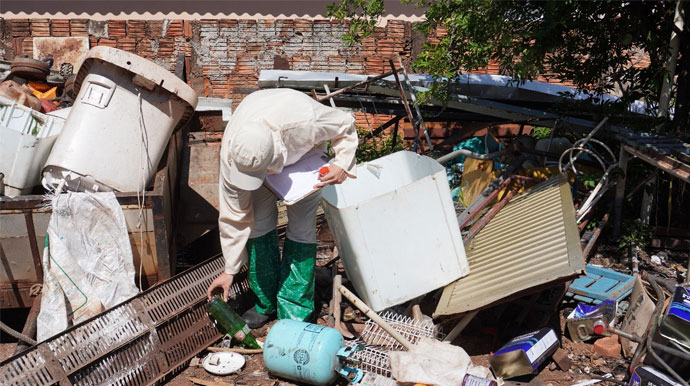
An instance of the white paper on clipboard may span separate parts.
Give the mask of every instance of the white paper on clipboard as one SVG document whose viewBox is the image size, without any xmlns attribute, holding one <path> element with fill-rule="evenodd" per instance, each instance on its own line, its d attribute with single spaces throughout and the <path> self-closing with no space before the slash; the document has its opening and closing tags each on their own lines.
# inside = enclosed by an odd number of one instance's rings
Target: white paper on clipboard
<svg viewBox="0 0 690 386">
<path fill-rule="evenodd" d="M 324 166 L 329 164 L 329 159 L 326 154 L 319 150 L 315 150 L 306 154 L 297 162 L 289 166 L 285 166 L 280 174 L 266 174 L 266 184 L 274 193 L 288 205 L 293 204 L 319 189 L 314 189 L 314 185 L 320 182 L 319 177 L 319 169 Z"/>
</svg>

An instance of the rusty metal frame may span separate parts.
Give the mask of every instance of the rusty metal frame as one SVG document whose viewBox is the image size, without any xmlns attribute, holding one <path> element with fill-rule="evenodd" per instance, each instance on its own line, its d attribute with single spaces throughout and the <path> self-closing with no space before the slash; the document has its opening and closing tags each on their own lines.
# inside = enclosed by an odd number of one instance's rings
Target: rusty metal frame
<svg viewBox="0 0 690 386">
<path fill-rule="evenodd" d="M 671 175 L 684 181 L 690 183 L 690 166 L 666 155 L 660 154 L 652 150 L 644 151 L 643 150 L 634 148 L 628 145 L 623 145 L 623 149 L 630 154 Z"/>
<path fill-rule="evenodd" d="M 223 256 L 217 256 L 142 293 L 27 350 L 0 363 L 0 385 L 123 385 L 149 385 L 163 379 L 221 336 L 205 312 L 206 290 L 212 281 L 224 268 Z M 254 298 L 248 283 L 246 269 L 237 275 L 231 290 L 231 305 L 240 313 L 253 305 Z"/>
</svg>

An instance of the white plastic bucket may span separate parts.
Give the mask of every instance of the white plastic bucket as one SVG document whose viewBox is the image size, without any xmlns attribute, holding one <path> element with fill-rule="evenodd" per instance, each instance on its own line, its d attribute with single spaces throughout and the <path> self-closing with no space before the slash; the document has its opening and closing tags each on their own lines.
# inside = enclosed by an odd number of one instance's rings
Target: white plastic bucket
<svg viewBox="0 0 690 386">
<path fill-rule="evenodd" d="M 78 93 L 62 133 L 57 140 L 43 170 L 43 185 L 49 189 L 55 189 L 63 180 L 67 189 L 79 191 L 141 191 L 145 188 L 156 170 L 173 130 L 187 120 L 192 115 L 197 102 L 197 95 L 188 85 L 160 66 L 136 55 L 109 47 L 97 47 L 90 50 L 78 72 L 74 86 Z"/>
<path fill-rule="evenodd" d="M 356 179 L 347 179 L 343 184 L 327 186 L 323 190 L 323 208 L 348 277 L 353 284 L 359 296 L 376 312 L 425 294 L 450 283 L 468 274 L 469 268 L 444 168 L 433 159 L 406 151 L 401 151 L 358 166 Z"/>
<path fill-rule="evenodd" d="M 40 184 L 41 169 L 44 165 L 57 136 L 63 128 L 64 118 L 40 113 L 9 99 L 0 97 L 0 173 L 4 173 L 3 184 L 4 194 L 11 197 L 30 193 L 33 187 Z M 56 113 L 63 111 L 59 109 Z"/>
</svg>

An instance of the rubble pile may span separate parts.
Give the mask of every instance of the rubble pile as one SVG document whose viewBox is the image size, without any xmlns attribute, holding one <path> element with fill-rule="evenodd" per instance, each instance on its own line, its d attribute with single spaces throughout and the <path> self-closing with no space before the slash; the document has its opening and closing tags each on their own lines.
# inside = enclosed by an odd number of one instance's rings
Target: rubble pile
<svg viewBox="0 0 690 386">
<path fill-rule="evenodd" d="M 201 253 L 216 246 L 218 233 L 206 232 L 179 252 L 178 267 L 190 268 L 174 276 L 175 258 L 159 258 L 149 270 L 168 273 L 155 285 L 143 286 L 145 250 L 163 255 L 163 244 L 175 237 L 170 213 L 182 213 L 187 203 L 174 201 L 177 181 L 178 156 L 171 145 L 196 138 L 188 127 L 206 107 L 184 81 L 137 56 L 101 46 L 89 52 L 75 79 L 69 70 L 56 85 L 48 62 L 18 57 L 0 85 L 0 130 L 14 133 L 18 146 L 11 165 L 0 164 L 0 216 L 24 210 L 35 272 L 46 284 L 32 314 L 42 310 L 38 326 L 16 334 L 26 342 L 0 364 L 0 384 L 150 384 L 166 380 L 172 385 L 309 384 L 321 386 L 347 383 L 377 386 L 404 384 L 453 386 L 548 385 L 687 385 L 690 378 L 690 254 L 677 248 L 661 248 L 651 240 L 649 210 L 636 222 L 625 222 L 627 206 L 635 194 L 644 195 L 642 202 L 664 201 L 644 188 L 650 180 L 636 178 L 627 161 L 631 155 L 685 183 L 688 179 L 667 170 L 669 157 L 680 163 L 687 155 L 661 151 L 681 140 L 632 132 L 607 115 L 594 122 L 537 112 L 534 100 L 511 100 L 511 93 L 452 92 L 446 111 L 437 102 L 408 106 L 416 93 L 428 91 L 429 77 L 410 75 L 390 61 L 391 71 L 374 77 L 329 75 L 270 71 L 260 77 L 261 87 L 288 87 L 307 92 L 320 102 L 370 112 L 383 103 L 398 114 L 359 142 L 373 138 L 405 117 L 416 133 L 411 148 L 357 163 L 356 178 L 322 188 L 314 290 L 317 310 L 307 321 L 283 319 L 253 330 L 241 315 L 253 305 L 251 275 L 244 267 L 230 287 L 228 299 L 213 296 L 211 284 L 224 269 L 223 255 Z M 126 295 L 100 294 L 106 270 L 88 253 L 75 252 L 74 245 L 86 244 L 107 255 L 114 249 L 84 230 L 68 237 L 55 237 L 78 208 L 57 205 L 66 194 L 102 195 L 106 192 L 118 222 L 113 226 L 124 243 L 116 265 L 126 267 Z M 551 124 L 548 136 L 525 133 L 525 123 L 508 135 L 496 136 L 491 129 L 445 146 L 433 145 L 423 118 L 433 110 L 441 120 L 452 121 L 460 111 L 500 126 L 511 113 Z M 23 194 L 50 192 L 54 209 L 40 260 L 32 213 L 46 209 L 21 207 Z M 88 121 L 97 126 L 119 117 L 123 128 L 111 138 L 81 124 Z M 20 181 L 16 165 L 23 141 L 32 141 L 34 149 Z M 560 95 L 532 83 L 539 104 L 560 102 Z M 492 90 L 507 86 L 477 76 L 471 79 L 479 89 Z M 672 198 L 667 199 L 667 233 L 684 234 L 671 226 Z M 89 256 L 75 264 L 56 254 L 71 252 Z M 200 158 L 187 149 L 185 177 Z M 78 149 L 95 145 L 104 162 L 87 162 L 95 155 Z M 557 123 L 569 122 L 568 139 L 556 132 Z M 143 233 L 149 221 L 156 225 L 150 238 Z M 277 232 L 283 244 L 286 231 L 282 221 Z M 637 186 L 626 195 L 626 178 Z M 279 203 L 281 216 L 293 201 Z M 160 211 L 147 218 L 145 205 Z M 157 191 L 163 198 L 155 202 L 148 195 Z M 123 209 L 137 210 L 127 221 Z M 309 184 L 306 196 L 319 189 Z"/>
</svg>

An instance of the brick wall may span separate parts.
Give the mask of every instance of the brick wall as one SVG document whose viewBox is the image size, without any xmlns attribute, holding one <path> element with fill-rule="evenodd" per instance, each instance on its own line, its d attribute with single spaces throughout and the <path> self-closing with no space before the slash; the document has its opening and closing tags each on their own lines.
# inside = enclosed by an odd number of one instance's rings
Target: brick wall
<svg viewBox="0 0 690 386">
<path fill-rule="evenodd" d="M 109 46 L 136 53 L 174 72 L 178 53 L 184 53 L 190 65 L 190 84 L 201 95 L 229 98 L 236 104 L 248 93 L 258 88 L 257 81 L 260 70 L 275 68 L 312 71 L 325 71 L 370 74 L 380 73 L 386 68 L 387 60 L 399 56 L 409 60 L 412 43 L 411 23 L 403 21 L 391 21 L 364 40 L 362 46 L 346 47 L 340 38 L 347 27 L 328 20 L 293 19 L 283 20 L 218 19 L 214 20 L 122 20 L 100 21 L 80 19 L 0 19 L 0 56 L 8 60 L 18 53 L 32 54 L 34 36 L 88 36 L 91 46 Z"/>
<path fill-rule="evenodd" d="M 104 45 L 135 53 L 153 61 L 169 70 L 174 72 L 178 54 L 184 53 L 188 65 L 188 81 L 199 95 L 230 98 L 235 106 L 249 93 L 258 89 L 258 74 L 265 69 L 281 69 L 340 72 L 360 74 L 378 74 L 388 69 L 388 60 L 401 56 L 404 63 L 409 64 L 414 49 L 418 50 L 424 40 L 434 43 L 444 34 L 443 30 L 427 38 L 413 31 L 410 21 L 391 20 L 383 27 L 377 27 L 375 33 L 363 40 L 361 45 L 347 47 L 340 38 L 348 27 L 328 20 L 298 19 L 258 20 L 244 19 L 182 20 L 118 20 L 102 21 L 82 19 L 0 19 L 0 57 L 9 60 L 21 53 L 33 55 L 33 37 L 58 36 L 88 36 L 91 47 Z M 437 141 L 459 130 L 462 126 L 445 124 L 429 124 L 432 136 Z M 374 128 L 387 120 L 385 116 L 380 117 L 356 113 L 359 126 Z M 410 139 L 413 133 L 409 123 L 400 122 L 405 138 Z M 493 64 L 479 73 L 498 73 L 498 66 Z"/>
</svg>

